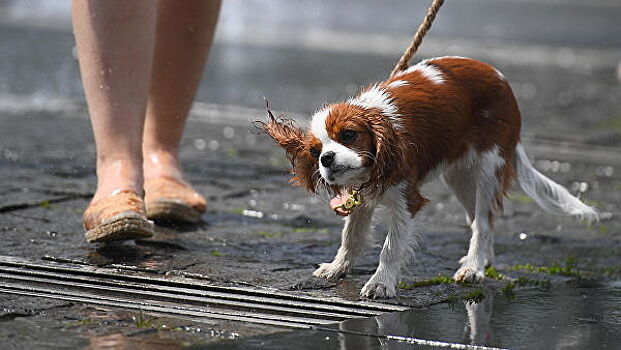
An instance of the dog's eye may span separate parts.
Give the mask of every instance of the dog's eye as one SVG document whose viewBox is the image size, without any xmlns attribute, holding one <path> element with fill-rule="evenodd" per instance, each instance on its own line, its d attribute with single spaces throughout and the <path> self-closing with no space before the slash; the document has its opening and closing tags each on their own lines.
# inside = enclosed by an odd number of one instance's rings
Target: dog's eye
<svg viewBox="0 0 621 350">
<path fill-rule="evenodd" d="M 310 149 L 310 152 L 313 157 L 318 158 L 319 158 L 320 154 L 320 151 L 316 148 L 314 147 Z"/>
<path fill-rule="evenodd" d="M 355 141 L 356 141 L 358 134 L 356 131 L 352 130 L 345 130 L 340 133 L 340 138 L 343 143 L 347 144 L 352 143 Z"/>
</svg>

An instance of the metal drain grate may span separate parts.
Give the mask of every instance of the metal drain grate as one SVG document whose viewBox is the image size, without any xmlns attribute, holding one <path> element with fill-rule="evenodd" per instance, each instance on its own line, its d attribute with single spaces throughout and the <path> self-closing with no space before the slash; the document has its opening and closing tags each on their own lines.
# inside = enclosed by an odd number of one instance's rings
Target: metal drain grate
<svg viewBox="0 0 621 350">
<path fill-rule="evenodd" d="M 212 285 L 193 278 L 165 276 L 152 276 L 119 269 L 43 261 L 33 261 L 21 258 L 0 255 L 0 293 L 42 297 L 143 311 L 157 315 L 172 315 L 197 321 L 226 320 L 245 322 L 288 328 L 308 329 L 370 337 L 427 346 L 460 349 L 494 350 L 498 348 L 428 340 L 411 337 L 350 331 L 334 328 L 330 325 L 352 318 L 376 316 L 387 312 L 406 311 L 407 307 L 364 301 L 350 301 L 332 298 L 320 298 L 284 293 L 273 290 L 244 287 L 229 287 Z"/>
<path fill-rule="evenodd" d="M 327 298 L 319 298 L 283 293 L 272 290 L 243 287 L 228 287 L 212 285 L 189 278 L 141 275 L 116 269 L 50 262 L 33 261 L 9 256 L 0 256 L 0 292 L 43 297 L 115 307 L 140 310 L 153 313 L 183 316 L 193 318 L 230 320 L 293 328 L 309 328 L 309 326 L 323 326 L 353 318 L 375 316 L 386 312 L 405 311 L 407 307 L 362 301 L 358 302 Z"/>
</svg>

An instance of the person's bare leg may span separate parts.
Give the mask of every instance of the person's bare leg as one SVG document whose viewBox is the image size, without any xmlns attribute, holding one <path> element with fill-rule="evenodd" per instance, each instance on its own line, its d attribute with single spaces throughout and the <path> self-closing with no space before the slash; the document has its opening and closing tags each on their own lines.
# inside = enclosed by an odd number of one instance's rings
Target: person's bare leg
<svg viewBox="0 0 621 350">
<path fill-rule="evenodd" d="M 218 17 L 220 1 L 212 0 L 207 1 L 199 0 L 180 1 L 176 0 L 160 0 L 158 9 L 156 39 L 150 93 L 148 101 L 147 113 L 143 137 L 144 178 L 169 177 L 180 179 L 184 178 L 178 160 L 179 146 L 186 120 L 196 91 L 201 78 L 204 64 L 210 48 Z"/>
<path fill-rule="evenodd" d="M 146 106 L 149 88 L 155 35 L 156 3 L 149 1 L 108 0 L 102 1 L 74 0 L 72 6 L 72 18 L 79 59 L 80 68 L 97 149 L 97 189 L 94 200 L 107 195 L 117 189 L 129 189 L 141 194 L 143 181 L 142 166 L 142 139 Z"/>
</svg>

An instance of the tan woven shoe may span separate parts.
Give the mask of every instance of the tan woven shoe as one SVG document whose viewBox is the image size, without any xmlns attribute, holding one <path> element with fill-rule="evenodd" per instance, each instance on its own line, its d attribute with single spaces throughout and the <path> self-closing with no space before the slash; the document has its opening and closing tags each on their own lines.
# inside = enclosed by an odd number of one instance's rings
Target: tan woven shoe
<svg viewBox="0 0 621 350">
<path fill-rule="evenodd" d="M 83 216 L 83 220 L 84 228 L 88 231 L 85 233 L 86 239 L 89 243 L 147 238 L 152 236 L 154 231 L 154 226 L 152 222 L 147 219 L 142 197 L 130 190 L 117 190 L 108 196 L 90 203 Z"/>
<path fill-rule="evenodd" d="M 207 203 L 205 198 L 194 190 L 190 185 L 183 181 L 167 177 L 161 177 L 145 180 L 145 202 L 147 215 L 148 219 L 177 222 L 196 223 L 200 220 L 201 215 L 205 212 Z"/>
</svg>

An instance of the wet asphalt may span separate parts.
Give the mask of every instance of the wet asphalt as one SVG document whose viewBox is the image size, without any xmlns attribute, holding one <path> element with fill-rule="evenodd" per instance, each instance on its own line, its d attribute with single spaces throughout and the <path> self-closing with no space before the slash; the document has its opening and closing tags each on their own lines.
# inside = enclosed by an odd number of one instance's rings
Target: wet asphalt
<svg viewBox="0 0 621 350">
<path fill-rule="evenodd" d="M 386 17 L 403 2 L 360 9 L 349 1 L 337 5 L 302 3 L 299 8 L 272 9 L 260 17 L 255 12 L 271 3 L 257 0 L 246 7 L 235 1 L 226 5 L 219 40 L 215 43 L 181 148 L 182 162 L 189 179 L 210 201 L 208 210 L 199 226 L 158 226 L 154 238 L 120 246 L 90 245 L 84 241 L 80 218 L 94 187 L 94 147 L 75 60 L 71 54 L 73 39 L 63 23 L 46 27 L 4 19 L 0 23 L 0 119 L 0 228 L 3 238 L 0 254 L 101 266 L 122 266 L 191 274 L 216 284 L 274 288 L 291 293 L 357 300 L 359 290 L 376 269 L 379 246 L 369 250 L 346 279 L 330 283 L 310 276 L 317 263 L 330 261 L 339 245 L 341 220 L 329 211 L 325 198 L 310 196 L 288 185 L 287 162 L 282 152 L 249 124 L 264 117 L 263 96 L 268 98 L 272 107 L 303 123 L 314 109 L 326 101 L 338 101 L 386 75 L 397 55 L 387 51 L 328 49 L 322 46 L 274 43 L 260 36 L 254 45 L 235 37 L 268 26 L 297 33 L 313 30 L 312 20 L 320 21 L 322 30 L 407 37 L 411 21 L 401 18 L 368 26 L 357 20 L 342 21 L 328 14 L 357 7 L 350 18 Z M 603 212 L 603 221 L 590 225 L 544 213 L 518 191 L 505 200 L 505 212 L 496 225 L 496 269 L 508 278 L 524 277 L 547 284 L 515 286 L 514 297 L 500 291 L 509 283 L 507 279 L 469 286 L 449 284 L 399 289 L 397 298 L 385 301 L 414 307 L 412 313 L 340 325 L 344 329 L 391 333 L 449 341 L 518 348 L 601 348 L 618 344 L 621 259 L 619 207 L 621 203 L 621 95 L 617 64 L 614 59 L 586 67 L 573 62 L 619 55 L 618 26 L 611 24 L 621 10 L 614 2 L 599 1 L 587 6 L 578 2 L 478 1 L 455 5 L 440 16 L 428 46 L 461 45 L 501 68 L 516 92 L 523 115 L 523 139 L 536 167 Z M 319 332 L 283 333 L 283 329 L 232 322 L 197 323 L 170 317 L 152 317 L 147 327 L 135 321 L 136 312 L 47 299 L 0 294 L 0 342 L 3 348 L 148 348 L 171 349 L 189 346 L 299 348 L 319 346 L 337 349 L 407 347 L 367 337 L 339 336 Z M 422 191 L 432 202 L 420 215 L 422 246 L 404 271 L 403 281 L 408 284 L 442 274 L 452 275 L 466 250 L 469 238 L 461 208 L 440 182 L 433 182 Z M 547 55 L 570 55 L 574 60 L 527 61 L 480 49 L 499 41 L 518 58 L 521 49 L 545 48 Z M 570 261 L 574 272 L 566 275 L 520 269 L 520 265 L 544 266 L 565 265 Z M 476 307 L 455 298 L 482 287 L 486 298 Z M 506 12 L 515 14 L 505 21 L 497 19 Z M 479 32 L 474 19 L 488 24 Z M 420 13 L 424 5 L 415 4 L 411 12 Z M 539 23 L 547 23 L 549 30 L 537 30 Z M 421 57 L 435 49 L 421 49 Z"/>
</svg>

